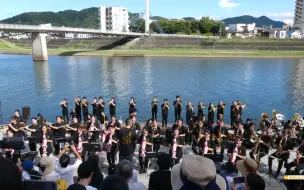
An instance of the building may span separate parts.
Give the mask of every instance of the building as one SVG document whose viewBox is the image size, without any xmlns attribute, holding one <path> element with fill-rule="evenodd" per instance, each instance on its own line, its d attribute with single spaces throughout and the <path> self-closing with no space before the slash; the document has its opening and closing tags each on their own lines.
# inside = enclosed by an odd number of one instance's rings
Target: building
<svg viewBox="0 0 304 190">
<path fill-rule="evenodd" d="M 129 32 L 129 15 L 127 9 L 122 7 L 114 6 L 104 7 L 106 6 L 100 6 L 99 10 L 100 30 L 104 32 L 106 31 L 113 32 Z"/>
<path fill-rule="evenodd" d="M 240 37 L 246 38 L 247 37 L 253 37 L 257 34 L 256 25 L 255 23 L 251 24 L 230 24 L 229 23 L 227 32 L 230 33 L 235 36 Z"/>
<path fill-rule="evenodd" d="M 304 33 L 304 0 L 296 0 L 295 10 L 294 21 L 294 27 L 300 30 L 301 33 Z"/>
<path fill-rule="evenodd" d="M 296 30 L 291 30 L 286 32 L 286 37 L 292 39 L 297 39 L 302 38 L 302 35 L 300 31 Z"/>
</svg>

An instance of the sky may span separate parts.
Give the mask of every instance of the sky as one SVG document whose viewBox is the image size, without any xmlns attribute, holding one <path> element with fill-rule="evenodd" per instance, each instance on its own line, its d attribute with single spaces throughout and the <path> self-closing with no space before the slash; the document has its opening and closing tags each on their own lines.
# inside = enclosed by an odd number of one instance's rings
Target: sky
<svg viewBox="0 0 304 190">
<path fill-rule="evenodd" d="M 199 18 L 203 16 L 208 16 L 215 19 L 222 19 L 230 17 L 245 15 L 260 16 L 264 15 L 276 20 L 283 21 L 289 24 L 293 22 L 294 11 L 295 7 L 295 0 L 187 0 L 150 0 L 150 11 L 153 16 L 161 16 L 169 18 L 175 18 L 190 17 Z M 99 0 L 101 1 L 93 0 L 0 0 L 0 20 L 14 16 L 26 12 L 37 11 L 52 11 L 56 12 L 68 9 L 79 10 L 91 7 L 97 7 L 101 5 L 109 6 L 114 5 L 126 7 L 131 12 L 145 12 L 145 0 Z"/>
</svg>

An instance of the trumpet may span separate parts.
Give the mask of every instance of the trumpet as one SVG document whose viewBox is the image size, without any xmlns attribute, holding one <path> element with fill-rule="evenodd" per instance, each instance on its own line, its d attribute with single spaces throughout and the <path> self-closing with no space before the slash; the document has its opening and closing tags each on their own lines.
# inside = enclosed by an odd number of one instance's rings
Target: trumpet
<svg viewBox="0 0 304 190">
<path fill-rule="evenodd" d="M 215 111 L 215 110 L 218 108 L 213 105 L 211 105 L 211 110 Z"/>
</svg>

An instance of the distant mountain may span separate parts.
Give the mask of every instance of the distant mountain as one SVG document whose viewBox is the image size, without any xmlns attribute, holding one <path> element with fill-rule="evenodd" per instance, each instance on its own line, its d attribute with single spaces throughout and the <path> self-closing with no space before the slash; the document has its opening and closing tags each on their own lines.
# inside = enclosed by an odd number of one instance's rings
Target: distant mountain
<svg viewBox="0 0 304 190">
<path fill-rule="evenodd" d="M 185 17 L 181 19 L 188 21 L 192 21 L 197 20 L 195 18 L 191 17 Z"/>
<path fill-rule="evenodd" d="M 226 25 L 231 24 L 238 24 L 236 23 L 249 24 L 256 23 L 257 28 L 258 27 L 262 27 L 263 25 L 267 26 L 272 25 L 273 28 L 279 28 L 286 24 L 283 22 L 279 21 L 275 21 L 265 16 L 262 16 L 257 18 L 252 16 L 246 15 L 242 16 L 240 16 L 231 18 L 227 18 L 222 20 Z"/>
</svg>

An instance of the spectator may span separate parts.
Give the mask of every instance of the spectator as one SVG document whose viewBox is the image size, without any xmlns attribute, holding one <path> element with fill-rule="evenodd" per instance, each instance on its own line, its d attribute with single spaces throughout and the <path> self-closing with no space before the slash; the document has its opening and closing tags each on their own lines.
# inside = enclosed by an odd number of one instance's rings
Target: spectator
<svg viewBox="0 0 304 190">
<path fill-rule="evenodd" d="M 162 154 L 158 156 L 157 163 L 159 167 L 159 171 L 155 171 L 150 174 L 149 185 L 149 190 L 172 190 L 171 179 L 171 173 L 170 169 L 171 165 L 171 159 L 168 154 Z"/>
<path fill-rule="evenodd" d="M 32 180 L 37 180 L 41 179 L 41 176 L 38 171 L 34 170 L 34 162 L 33 162 L 29 160 L 26 160 L 22 162 L 22 167 L 23 171 L 22 176 L 23 180 L 29 180 L 34 179 Z"/>
<path fill-rule="evenodd" d="M 106 177 L 99 188 L 99 190 L 129 190 L 129 188 L 127 182 L 122 178 L 116 175 L 114 175 Z"/>
<path fill-rule="evenodd" d="M 40 159 L 39 163 L 39 167 L 43 174 L 42 180 L 52 181 L 56 181 L 60 179 L 60 175 L 56 172 L 55 171 L 55 160 L 48 156 L 44 156 Z"/>
<path fill-rule="evenodd" d="M 225 180 L 221 176 L 216 174 L 216 168 L 214 163 L 211 159 L 207 158 L 197 155 L 188 155 L 184 156 L 182 162 L 176 165 L 172 168 L 171 177 L 171 181 L 173 190 L 199 190 L 203 188 L 206 190 L 225 190 L 226 188 Z"/>
<path fill-rule="evenodd" d="M 76 176 L 77 172 L 77 169 L 82 162 L 82 158 L 81 157 L 77 151 L 75 147 L 76 146 L 71 146 L 71 150 L 72 150 L 76 158 L 77 158 L 75 163 L 73 165 L 69 165 L 70 163 L 70 156 L 67 154 L 64 153 L 69 149 L 69 146 L 65 146 L 58 156 L 58 160 L 56 157 L 56 166 L 55 170 L 60 176 L 60 178 L 67 181 L 68 185 L 72 185 L 74 182 L 73 177 Z"/>
<path fill-rule="evenodd" d="M 247 175 L 246 180 L 246 189 L 249 190 L 265 190 L 265 182 L 263 178 L 259 175 L 255 173 L 251 173 Z"/>
<path fill-rule="evenodd" d="M 227 162 L 227 164 L 223 165 L 222 170 L 219 174 L 220 175 L 225 179 L 226 185 L 226 190 L 230 190 L 230 186 L 233 180 L 233 178 L 238 176 L 238 172 L 236 166 L 230 162 Z"/>
<path fill-rule="evenodd" d="M 133 182 L 132 178 L 133 174 L 133 164 L 128 160 L 124 160 L 119 163 L 118 163 L 117 167 L 117 171 L 116 171 L 118 176 L 122 177 L 128 184 L 130 190 L 144 190 L 145 188 L 144 184 L 140 182 Z"/>
<path fill-rule="evenodd" d="M 16 165 L 11 161 L 0 156 L 0 189 L 3 190 L 22 190 L 23 188 L 22 180 L 22 176 Z"/>
<path fill-rule="evenodd" d="M 93 172 L 93 176 L 91 182 L 90 181 L 90 186 L 91 186 L 97 189 L 100 185 L 104 178 L 104 177 L 100 170 L 99 163 L 99 159 L 98 155 L 91 155 L 88 159 L 87 161 L 89 165 L 89 166 L 92 170 Z"/>
<path fill-rule="evenodd" d="M 78 168 L 78 174 L 79 184 L 85 186 L 86 190 L 97 190 L 97 188 L 90 186 L 91 181 L 93 177 L 93 169 L 90 164 L 89 162 L 85 162 L 81 164 L 80 165 Z"/>
</svg>

